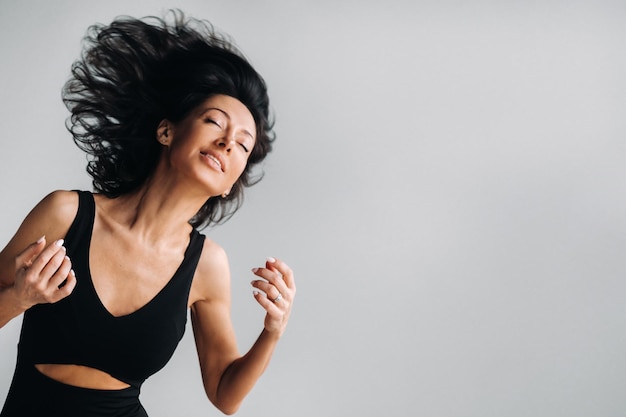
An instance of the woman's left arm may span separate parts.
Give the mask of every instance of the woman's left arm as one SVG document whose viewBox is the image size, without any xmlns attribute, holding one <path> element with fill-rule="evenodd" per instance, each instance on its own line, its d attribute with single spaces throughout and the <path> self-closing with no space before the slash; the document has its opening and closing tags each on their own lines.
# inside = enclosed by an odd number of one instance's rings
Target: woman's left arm
<svg viewBox="0 0 626 417">
<path fill-rule="evenodd" d="M 283 261 L 269 257 L 264 268 L 254 268 L 253 272 L 257 277 L 252 283 L 256 300 L 266 311 L 263 331 L 249 351 L 243 356 L 239 355 L 230 317 L 230 279 L 226 255 L 221 248 L 213 249 L 203 253 L 208 259 L 200 265 L 197 274 L 202 283 L 199 290 L 205 295 L 192 305 L 192 322 L 205 390 L 212 403 L 225 414 L 231 414 L 237 411 L 243 400 L 267 367 L 277 343 L 286 328 L 296 290 L 292 271 Z"/>
</svg>

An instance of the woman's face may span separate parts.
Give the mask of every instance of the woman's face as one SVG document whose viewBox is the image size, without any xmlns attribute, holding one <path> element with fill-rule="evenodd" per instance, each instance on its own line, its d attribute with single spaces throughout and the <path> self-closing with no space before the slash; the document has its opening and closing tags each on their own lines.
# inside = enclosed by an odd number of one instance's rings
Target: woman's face
<svg viewBox="0 0 626 417">
<path fill-rule="evenodd" d="M 210 196 L 217 196 L 228 192 L 243 172 L 256 141 L 256 127 L 254 119 L 248 108 L 235 98 L 224 95 L 215 95 L 205 101 L 180 122 L 166 127 L 169 141 L 169 161 L 171 166 L 184 176 L 200 182 L 207 190 Z M 163 123 L 159 128 L 162 136 Z"/>
</svg>

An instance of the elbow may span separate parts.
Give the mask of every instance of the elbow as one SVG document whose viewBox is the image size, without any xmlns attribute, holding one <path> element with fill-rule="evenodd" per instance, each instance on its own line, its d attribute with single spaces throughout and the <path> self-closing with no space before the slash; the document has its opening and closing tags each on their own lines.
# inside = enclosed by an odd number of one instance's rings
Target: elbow
<svg viewBox="0 0 626 417">
<path fill-rule="evenodd" d="M 227 415 L 233 415 L 239 410 L 241 403 L 232 403 L 225 401 L 221 402 L 214 402 L 215 407 L 224 414 Z"/>
<path fill-rule="evenodd" d="M 239 407 L 236 407 L 236 408 L 224 410 L 219 410 L 221 411 L 226 415 L 231 415 L 235 414 Z"/>
<path fill-rule="evenodd" d="M 239 409 L 243 400 L 238 400 L 231 395 L 210 395 L 207 390 L 207 396 L 210 402 L 221 412 L 226 415 L 232 415 L 236 413 Z"/>
</svg>

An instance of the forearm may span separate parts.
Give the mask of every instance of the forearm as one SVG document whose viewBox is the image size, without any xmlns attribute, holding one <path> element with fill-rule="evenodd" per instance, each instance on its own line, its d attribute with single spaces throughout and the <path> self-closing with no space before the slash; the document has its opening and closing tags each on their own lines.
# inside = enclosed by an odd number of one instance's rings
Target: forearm
<svg viewBox="0 0 626 417">
<path fill-rule="evenodd" d="M 26 309 L 20 304 L 15 296 L 14 287 L 8 286 L 0 289 L 0 328 L 5 326 L 9 321 L 23 313 Z"/>
<path fill-rule="evenodd" d="M 280 336 L 264 330 L 249 351 L 243 356 L 233 361 L 223 374 L 219 383 L 216 395 L 215 402 L 216 406 L 222 411 L 227 414 L 232 414 L 238 409 L 245 397 L 251 390 L 268 365 Z"/>
</svg>

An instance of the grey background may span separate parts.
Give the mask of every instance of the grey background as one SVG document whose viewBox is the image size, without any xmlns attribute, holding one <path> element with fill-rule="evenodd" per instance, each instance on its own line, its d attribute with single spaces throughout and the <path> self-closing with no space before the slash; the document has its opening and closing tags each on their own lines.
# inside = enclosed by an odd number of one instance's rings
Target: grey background
<svg viewBox="0 0 626 417">
<path fill-rule="evenodd" d="M 252 299 L 249 270 L 271 255 L 286 259 L 297 272 L 298 296 L 291 322 L 270 367 L 239 411 L 240 416 L 619 416 L 626 415 L 625 299 L 626 199 L 625 195 L 626 3 L 615 1 L 191 1 L 0 1 L 0 115 L 0 191 L 2 198 L 0 241 L 6 242 L 30 208 L 51 189 L 91 188 L 84 170 L 85 160 L 64 129 L 65 112 L 59 94 L 87 26 L 123 14 L 144 16 L 177 6 L 231 34 L 268 82 L 277 124 L 276 150 L 265 163 L 266 178 L 249 192 L 245 206 L 228 224 L 206 232 L 229 252 L 233 275 L 233 318 L 242 351 L 248 348 L 262 328 L 262 312 Z M 190 330 L 171 363 L 145 384 L 141 399 L 152 417 L 220 415 L 204 397 Z M 12 374 L 20 319 L 0 331 L 0 401 L 4 399 Z"/>
</svg>

